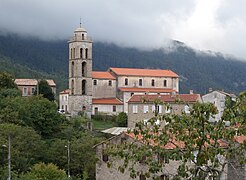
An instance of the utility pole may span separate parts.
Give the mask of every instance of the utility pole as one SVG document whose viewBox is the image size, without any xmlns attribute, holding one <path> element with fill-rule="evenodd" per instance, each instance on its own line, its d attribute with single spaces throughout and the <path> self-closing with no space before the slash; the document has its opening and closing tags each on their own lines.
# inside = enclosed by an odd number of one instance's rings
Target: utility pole
<svg viewBox="0 0 246 180">
<path fill-rule="evenodd" d="M 11 139 L 9 134 L 8 139 L 8 180 L 11 180 L 11 148 L 10 150 L 11 146 Z"/>
</svg>

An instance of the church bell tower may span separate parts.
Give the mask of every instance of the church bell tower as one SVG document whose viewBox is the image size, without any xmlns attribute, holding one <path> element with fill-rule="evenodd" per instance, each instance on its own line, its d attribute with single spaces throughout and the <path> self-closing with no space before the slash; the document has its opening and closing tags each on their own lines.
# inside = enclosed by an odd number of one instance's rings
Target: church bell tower
<svg viewBox="0 0 246 180">
<path fill-rule="evenodd" d="M 84 112 L 87 117 L 91 118 L 92 104 L 92 40 L 87 34 L 86 30 L 80 26 L 80 27 L 75 30 L 73 36 L 69 42 L 68 40 L 69 48 L 69 87 L 70 91 L 69 98 L 69 106 L 70 112 L 72 116 L 76 115 L 80 112 Z"/>
</svg>

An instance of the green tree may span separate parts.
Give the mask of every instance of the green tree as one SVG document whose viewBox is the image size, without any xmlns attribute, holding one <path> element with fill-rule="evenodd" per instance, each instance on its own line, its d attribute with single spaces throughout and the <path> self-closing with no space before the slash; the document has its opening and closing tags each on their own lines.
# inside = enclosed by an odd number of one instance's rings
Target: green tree
<svg viewBox="0 0 246 180">
<path fill-rule="evenodd" d="M 0 89 L 6 88 L 4 89 L 10 89 L 14 88 L 17 89 L 17 86 L 14 81 L 11 75 L 7 73 L 4 72 L 0 73 Z"/>
<path fill-rule="evenodd" d="M 53 93 L 51 88 L 47 81 L 45 80 L 40 80 L 38 83 L 38 89 L 35 90 L 34 94 L 37 95 L 42 95 L 45 99 L 46 97 L 49 101 L 53 101 L 55 100 L 54 93 Z"/>
<path fill-rule="evenodd" d="M 14 97 L 21 96 L 21 91 L 19 89 L 11 88 L 13 89 L 8 89 L 2 88 L 4 89 L 0 89 L 0 98 L 10 97 Z"/>
<path fill-rule="evenodd" d="M 214 115 L 218 112 L 216 108 L 213 104 L 205 103 L 204 104 L 198 103 L 194 104 L 189 114 L 182 113 L 182 115 L 166 114 L 162 116 L 158 115 L 158 114 L 147 123 L 140 122 L 136 124 L 136 128 L 129 133 L 137 139 L 142 145 L 127 142 L 120 145 L 109 145 L 107 151 L 111 155 L 119 158 L 123 160 L 123 164 L 118 167 L 121 172 L 124 172 L 127 168 L 130 172 L 132 178 L 142 173 L 147 177 L 158 178 L 158 173 L 161 173 L 167 164 L 153 157 L 160 157 L 174 161 L 178 161 L 179 163 L 176 174 L 169 174 L 175 179 L 207 179 L 205 178 L 215 179 L 219 178 L 228 163 L 230 163 L 229 159 L 237 155 L 242 163 L 245 163 L 245 158 L 244 153 L 246 146 L 246 142 L 243 144 L 238 144 L 235 140 L 235 136 L 245 136 L 246 133 L 245 128 L 246 123 L 245 122 L 245 91 L 237 99 L 235 104 L 230 109 L 226 111 L 227 119 L 231 121 L 231 126 L 227 128 L 223 120 L 220 120 L 216 126 L 208 122 L 210 116 Z M 139 161 L 146 165 L 146 170 L 142 169 L 140 170 L 136 168 L 136 165 Z M 110 161 L 109 166 L 114 165 L 114 162 Z M 158 120 L 162 122 L 159 124 L 154 123 Z"/>
<path fill-rule="evenodd" d="M 128 118 L 126 113 L 125 112 L 121 112 L 117 115 L 116 120 L 116 122 L 118 126 L 122 127 L 126 127 L 127 125 L 127 120 Z"/>
<path fill-rule="evenodd" d="M 14 171 L 18 172 L 18 173 L 27 171 L 32 165 L 38 161 L 41 154 L 41 151 L 43 143 L 40 136 L 31 128 L 27 127 L 22 127 L 17 125 L 11 124 L 0 124 L 0 168 L 2 168 L 7 167 L 8 147 L 8 138 L 10 135 L 11 149 L 11 169 Z"/>
<path fill-rule="evenodd" d="M 48 180 L 65 180 L 67 179 L 65 171 L 60 169 L 55 165 L 51 163 L 47 164 L 41 163 L 37 163 L 39 164 L 36 164 L 32 167 L 30 172 L 25 174 L 20 177 L 20 180 L 39 180 L 43 179 Z"/>
</svg>

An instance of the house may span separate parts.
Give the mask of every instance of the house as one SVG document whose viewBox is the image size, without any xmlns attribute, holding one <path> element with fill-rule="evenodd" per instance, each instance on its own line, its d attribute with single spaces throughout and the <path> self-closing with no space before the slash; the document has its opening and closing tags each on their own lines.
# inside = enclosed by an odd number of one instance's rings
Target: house
<svg viewBox="0 0 246 180">
<path fill-rule="evenodd" d="M 143 173 L 138 174 L 136 178 L 130 178 L 130 171 L 126 168 L 124 172 L 120 172 L 118 167 L 123 165 L 123 160 L 116 157 L 113 157 L 108 154 L 106 150 L 111 144 L 118 145 L 125 143 L 135 144 L 139 146 L 144 146 L 143 142 L 141 142 L 141 138 L 137 137 L 132 133 L 126 133 L 124 132 L 120 134 L 112 137 L 107 140 L 100 143 L 94 146 L 98 160 L 96 164 L 96 180 L 140 180 L 149 180 L 154 178 L 151 176 L 148 178 L 143 175 L 147 170 L 148 166 L 141 161 L 144 161 L 144 157 L 139 162 L 133 162 L 135 170 Z M 240 163 L 233 161 L 229 160 L 225 167 L 220 176 L 220 180 L 241 179 L 246 179 L 246 165 L 237 165 Z M 172 179 L 175 174 L 177 174 L 177 170 L 181 162 L 177 160 L 173 160 L 165 158 L 161 160 L 159 155 L 151 154 L 153 155 L 153 159 L 157 161 L 165 164 L 161 172 L 154 174 L 158 176 L 160 180 L 165 180 Z M 174 150 L 177 146 L 181 149 L 185 149 L 184 143 L 172 140 L 162 147 L 163 148 L 168 151 Z M 246 136 L 237 136 L 235 139 L 236 143 L 242 144 L 246 140 Z M 226 143 L 223 141 L 219 141 L 222 148 L 226 148 Z M 111 160 L 114 164 L 109 168 L 107 163 Z M 197 154 L 195 150 L 193 154 L 196 157 Z M 190 166 L 193 166 L 192 162 L 189 162 Z M 155 144 L 150 143 L 151 146 Z"/>
<path fill-rule="evenodd" d="M 38 80 L 36 79 L 15 79 L 15 82 L 20 90 L 21 90 L 22 94 L 22 96 L 29 96 L 33 95 L 36 89 L 38 84 Z M 46 80 L 50 86 L 52 90 L 53 93 L 56 94 L 56 85 L 54 81 L 49 79 L 50 80 Z"/>
<path fill-rule="evenodd" d="M 128 128 L 134 128 L 136 123 L 142 121 L 147 121 L 153 117 L 154 117 L 155 108 L 158 108 L 158 112 L 161 116 L 162 115 L 167 113 L 180 114 L 183 112 L 188 113 L 190 113 L 189 109 L 191 108 L 193 104 L 197 102 L 201 102 L 201 98 L 199 94 L 195 94 L 191 93 L 193 94 L 188 94 L 158 95 L 154 94 L 138 95 L 133 95 L 128 102 Z M 155 106 L 154 101 L 158 100 L 158 101 L 162 103 Z"/>
<path fill-rule="evenodd" d="M 208 103 L 212 103 L 216 106 L 218 110 L 218 114 L 215 115 L 214 118 L 212 116 L 210 119 L 211 122 L 218 122 L 221 118 L 223 114 L 225 107 L 225 102 L 227 97 L 231 98 L 233 100 L 237 99 L 235 98 L 237 97 L 233 94 L 227 93 L 223 91 L 217 90 L 213 90 L 210 88 L 208 93 L 202 96 L 202 98 L 203 102 Z"/>
<path fill-rule="evenodd" d="M 65 112 L 69 112 L 68 99 L 70 91 L 71 90 L 67 89 L 65 90 L 61 92 L 60 91 L 59 98 L 59 109 L 61 109 L 65 111 Z"/>
<path fill-rule="evenodd" d="M 102 98 L 100 99 L 92 99 L 92 104 L 93 110 L 92 115 L 93 115 L 97 114 L 102 113 L 110 115 L 116 115 L 121 112 L 123 112 L 123 104 L 119 99 L 115 98 Z"/>
</svg>

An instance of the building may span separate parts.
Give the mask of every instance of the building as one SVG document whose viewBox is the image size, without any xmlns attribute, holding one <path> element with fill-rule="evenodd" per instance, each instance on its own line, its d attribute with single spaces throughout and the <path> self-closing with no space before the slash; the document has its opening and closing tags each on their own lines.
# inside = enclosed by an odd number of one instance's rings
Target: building
<svg viewBox="0 0 246 180">
<path fill-rule="evenodd" d="M 69 88 L 70 92 L 68 98 L 68 111 L 71 115 L 75 115 L 82 111 L 86 112 L 87 116 L 89 117 L 93 114 L 100 112 L 111 114 L 116 114 L 121 111 L 128 112 L 128 101 L 132 95 L 149 93 L 154 94 L 164 94 L 179 93 L 179 76 L 171 70 L 145 69 L 125 68 L 110 68 L 106 71 L 92 71 L 92 39 L 88 36 L 87 32 L 84 28 L 80 27 L 74 31 L 74 34 L 70 41 L 68 41 L 69 47 Z M 62 92 L 60 96 L 64 96 Z"/>
<path fill-rule="evenodd" d="M 21 90 L 22 94 L 22 96 L 29 96 L 33 95 L 36 89 L 38 84 L 38 80 L 36 79 L 15 79 L 15 82 L 20 90 Z M 50 86 L 52 90 L 53 93 L 56 94 L 56 85 L 54 81 L 55 80 L 46 80 Z"/>
<path fill-rule="evenodd" d="M 147 121 L 153 117 L 157 107 L 157 109 L 159 114 L 161 115 L 169 113 L 176 114 L 181 114 L 182 112 L 189 113 L 190 113 L 189 109 L 191 108 L 194 103 L 202 101 L 200 95 L 198 94 L 188 94 L 158 95 L 149 94 L 145 95 L 133 95 L 128 102 L 128 127 L 130 128 L 134 128 L 136 123 L 142 121 Z M 157 100 L 161 103 L 156 106 L 154 102 L 156 101 Z"/>
<path fill-rule="evenodd" d="M 202 96 L 202 98 L 203 102 L 208 103 L 212 103 L 216 106 L 218 110 L 218 114 L 215 115 L 214 118 L 212 116 L 210 119 L 211 122 L 218 122 L 221 118 L 223 114 L 225 107 L 225 102 L 227 97 L 231 98 L 233 100 L 237 99 L 235 98 L 237 97 L 233 94 L 230 94 L 223 91 L 218 90 L 214 90 L 214 91 L 210 88 L 208 93 Z"/>
<path fill-rule="evenodd" d="M 116 144 L 118 145 L 124 143 L 132 143 L 136 144 L 140 146 L 144 145 L 140 138 L 135 136 L 134 133 L 125 133 L 125 132 L 112 137 L 107 140 L 100 143 L 94 146 L 98 160 L 96 164 L 96 180 L 139 180 L 149 180 L 154 178 L 150 176 L 149 178 L 142 175 L 148 170 L 148 166 L 140 161 L 138 162 L 134 162 L 135 170 L 137 171 L 141 171 L 143 174 L 139 174 L 136 178 L 130 178 L 130 171 L 126 168 L 122 174 L 118 168 L 119 166 L 123 166 L 123 160 L 111 156 L 104 152 L 110 144 Z M 246 176 L 246 165 L 239 165 L 238 160 L 237 162 L 229 160 L 225 165 L 224 171 L 220 175 L 220 180 L 229 180 L 233 178 L 243 180 Z M 158 176 L 160 180 L 164 180 L 173 179 L 173 175 L 177 174 L 177 170 L 181 163 L 180 161 L 167 159 L 166 158 L 160 159 L 160 156 L 153 154 L 153 159 L 157 159 L 156 160 L 166 164 L 165 165 L 160 173 L 154 174 Z M 185 150 L 185 146 L 183 142 L 172 140 L 162 147 L 167 151 L 171 151 L 177 148 L 177 145 L 181 149 Z M 240 143 L 241 144 L 246 140 L 246 136 L 238 136 L 234 139 L 236 144 Z M 219 141 L 221 147 L 226 149 L 226 143 L 223 141 Z M 113 165 L 109 168 L 107 164 L 109 161 L 113 161 Z M 194 150 L 193 154 L 195 157 L 198 153 Z M 225 159 L 221 157 L 222 162 Z M 192 164 L 190 161 L 190 167 Z M 152 146 L 151 142 L 149 145 Z"/>
<path fill-rule="evenodd" d="M 69 99 L 70 90 L 69 89 L 62 91 L 61 93 L 60 91 L 59 100 L 59 109 L 61 109 L 65 111 L 65 112 L 69 112 L 68 97 Z"/>
</svg>

